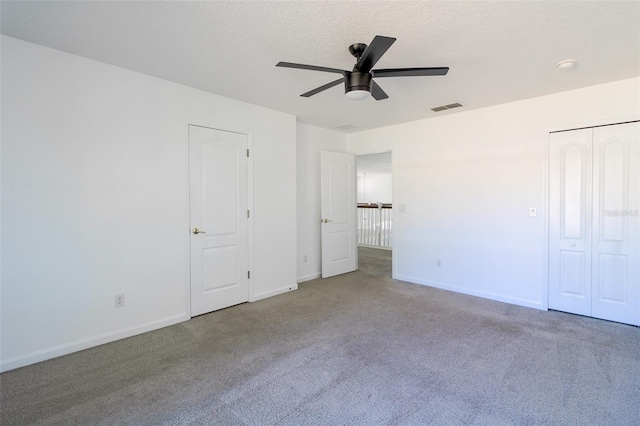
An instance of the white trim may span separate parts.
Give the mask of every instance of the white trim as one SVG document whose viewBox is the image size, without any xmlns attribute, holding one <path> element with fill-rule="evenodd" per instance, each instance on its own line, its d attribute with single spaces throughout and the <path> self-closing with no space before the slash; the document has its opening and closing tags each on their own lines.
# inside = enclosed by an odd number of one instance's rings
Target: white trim
<svg viewBox="0 0 640 426">
<path fill-rule="evenodd" d="M 184 148 L 186 167 L 185 184 L 186 191 L 185 202 L 185 226 L 184 224 L 185 234 L 185 274 L 186 274 L 184 295 L 185 301 L 185 311 L 190 318 L 191 314 L 191 242 L 190 238 L 191 234 L 190 223 L 190 178 L 191 172 L 190 167 L 189 132 L 189 122 L 184 126 L 185 132 L 185 148 Z"/>
<path fill-rule="evenodd" d="M 396 240 L 398 219 L 397 216 L 397 192 L 398 194 L 397 185 L 398 180 L 397 177 L 397 151 L 395 146 L 391 148 L 392 158 L 392 219 L 393 225 L 391 237 L 391 242 L 392 252 L 397 247 Z M 394 260 L 397 256 L 393 255 L 391 260 L 392 272 L 392 278 L 395 278 L 396 274 L 396 263 Z"/>
<path fill-rule="evenodd" d="M 0 372 L 3 372 L 29 365 L 79 351 L 126 338 L 162 328 L 186 321 L 190 319 L 189 313 L 180 313 L 166 318 L 119 330 L 109 332 L 99 335 L 86 338 L 40 350 L 5 360 L 0 363 Z"/>
<path fill-rule="evenodd" d="M 247 223 L 247 242 L 248 246 L 247 257 L 248 255 L 247 264 L 250 272 L 254 272 L 254 188 L 254 164 L 253 160 L 254 156 L 253 141 L 253 131 L 249 131 L 244 133 L 247 137 L 247 147 L 250 153 L 248 159 L 247 168 L 248 166 L 247 197 L 247 207 L 250 213 Z M 255 291 L 255 274 L 251 274 L 248 283 L 248 301 L 250 301 Z"/>
<path fill-rule="evenodd" d="M 539 301 L 508 296 L 503 295 L 491 292 L 481 291 L 459 286 L 451 285 L 444 283 L 429 281 L 413 277 L 399 275 L 393 278 L 395 279 L 412 283 L 454 292 L 492 300 L 511 304 L 521 306 L 542 310 L 547 310 Z"/>
<path fill-rule="evenodd" d="M 370 248 L 375 249 L 385 250 L 392 251 L 392 247 L 381 246 L 362 244 L 357 244 L 358 247 Z"/>
<path fill-rule="evenodd" d="M 319 272 L 315 272 L 317 273 L 308 274 L 297 278 L 297 283 L 300 283 L 312 280 L 319 278 L 321 278 L 321 273 Z"/>
<path fill-rule="evenodd" d="M 548 133 L 567 131 L 578 129 L 594 127 L 608 125 L 613 125 L 620 124 L 631 121 L 636 121 L 640 120 L 640 116 L 634 115 L 626 115 L 624 116 L 619 116 L 584 122 L 580 122 L 567 125 L 563 125 L 562 127 L 558 127 L 548 128 Z"/>
<path fill-rule="evenodd" d="M 295 284 L 274 289 L 265 292 L 254 294 L 252 298 L 250 298 L 249 302 L 255 302 L 267 298 L 288 292 L 293 291 L 298 289 L 297 282 Z"/>
<path fill-rule="evenodd" d="M 550 219 L 549 221 L 550 173 L 550 133 L 548 133 L 546 137 L 545 152 L 546 159 L 543 163 L 543 187 L 542 192 L 543 208 L 538 210 L 544 212 L 544 231 L 542 253 L 544 253 L 544 257 L 542 261 L 541 292 L 540 302 L 543 310 L 548 310 L 549 286 L 549 227 Z"/>
</svg>

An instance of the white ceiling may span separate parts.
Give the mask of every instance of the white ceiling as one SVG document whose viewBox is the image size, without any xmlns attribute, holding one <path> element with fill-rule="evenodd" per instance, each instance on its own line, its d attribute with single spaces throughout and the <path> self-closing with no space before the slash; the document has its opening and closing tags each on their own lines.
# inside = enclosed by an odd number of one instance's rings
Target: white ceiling
<svg viewBox="0 0 640 426">
<path fill-rule="evenodd" d="M 387 174 L 391 175 L 392 171 L 392 153 L 389 151 L 377 153 L 360 155 L 356 155 L 356 166 L 358 175 L 365 174 Z"/>
<path fill-rule="evenodd" d="M 361 130 L 468 110 L 633 77 L 640 76 L 640 1 L 434 1 L 412 2 L 308 1 L 284 2 L 262 1 L 202 2 L 180 1 L 78 1 L 1 1 L 0 31 L 4 34 L 240 100 L 297 115 L 299 121 L 329 128 L 347 124 Z M 341 85 L 309 98 L 300 98 L 300 94 L 336 79 L 335 74 L 274 67 L 277 62 L 286 61 L 345 69 L 352 69 L 355 60 L 346 49 L 355 42 L 369 43 L 376 34 L 398 38 L 375 68 L 450 66 L 448 76 L 389 78 L 377 80 L 391 98 L 384 100 L 353 101 L 346 99 Z M 439 113 L 430 112 L 431 107 L 460 101 L 466 107 Z M 554 64 L 569 57 L 578 60 L 572 71 L 559 71 Z"/>
</svg>

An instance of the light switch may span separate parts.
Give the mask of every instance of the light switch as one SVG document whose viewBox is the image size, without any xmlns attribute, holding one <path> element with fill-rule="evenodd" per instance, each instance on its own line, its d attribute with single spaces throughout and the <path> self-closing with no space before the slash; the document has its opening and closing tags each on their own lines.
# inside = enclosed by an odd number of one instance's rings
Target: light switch
<svg viewBox="0 0 640 426">
<path fill-rule="evenodd" d="M 537 215 L 536 209 L 535 207 L 531 207 L 529 210 L 529 216 L 532 217 L 536 217 Z"/>
<path fill-rule="evenodd" d="M 406 204 L 400 204 L 399 207 L 399 212 L 402 213 L 406 213 Z"/>
</svg>

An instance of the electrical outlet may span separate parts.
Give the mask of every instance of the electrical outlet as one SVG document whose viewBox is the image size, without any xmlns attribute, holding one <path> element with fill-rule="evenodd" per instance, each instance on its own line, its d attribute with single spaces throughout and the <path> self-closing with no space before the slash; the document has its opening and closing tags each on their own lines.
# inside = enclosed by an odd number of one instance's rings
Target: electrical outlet
<svg viewBox="0 0 640 426">
<path fill-rule="evenodd" d="M 121 307 L 123 307 L 125 304 L 125 295 L 123 294 L 119 294 L 114 296 L 114 304 L 116 308 Z"/>
<path fill-rule="evenodd" d="M 442 267 L 442 259 L 437 259 L 437 262 L 436 263 L 438 267 Z"/>
<path fill-rule="evenodd" d="M 308 262 L 308 258 L 306 254 L 303 256 L 303 262 L 306 263 Z"/>
</svg>

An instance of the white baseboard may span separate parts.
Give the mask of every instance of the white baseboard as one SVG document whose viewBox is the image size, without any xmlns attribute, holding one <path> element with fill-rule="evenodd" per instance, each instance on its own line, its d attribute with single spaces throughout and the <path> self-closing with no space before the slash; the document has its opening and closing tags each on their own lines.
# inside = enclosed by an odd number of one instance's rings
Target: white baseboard
<svg viewBox="0 0 640 426">
<path fill-rule="evenodd" d="M 297 283 L 295 284 L 286 286 L 275 289 L 260 293 L 254 294 L 249 300 L 249 302 L 253 302 L 274 296 L 298 289 Z"/>
<path fill-rule="evenodd" d="M 158 329 L 191 319 L 188 314 L 183 313 L 177 315 L 120 330 L 118 330 L 60 345 L 36 351 L 23 355 L 0 361 L 0 372 L 4 372 L 61 356 L 129 337 Z"/>
<path fill-rule="evenodd" d="M 371 245 L 363 244 L 358 244 L 358 247 L 370 248 L 377 249 L 392 251 L 392 247 L 387 247 Z"/>
<path fill-rule="evenodd" d="M 472 289 L 465 287 L 451 285 L 444 283 L 435 282 L 407 276 L 399 275 L 395 275 L 394 279 L 427 286 L 455 292 L 483 298 L 530 308 L 541 310 L 547 310 L 546 306 L 539 301 L 526 299 L 503 295 L 495 293 Z"/>
<path fill-rule="evenodd" d="M 319 272 L 316 273 L 308 274 L 297 278 L 297 283 L 301 283 L 307 281 L 313 280 L 321 277 L 321 273 Z"/>
</svg>

